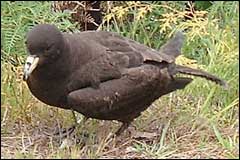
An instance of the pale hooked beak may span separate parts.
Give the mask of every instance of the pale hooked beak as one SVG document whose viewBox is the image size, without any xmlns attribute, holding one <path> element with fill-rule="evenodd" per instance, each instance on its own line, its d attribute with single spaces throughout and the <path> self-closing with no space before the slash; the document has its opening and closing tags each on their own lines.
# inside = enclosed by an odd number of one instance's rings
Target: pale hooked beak
<svg viewBox="0 0 240 160">
<path fill-rule="evenodd" d="M 39 61 L 39 57 L 38 57 L 35 55 L 31 55 L 27 57 L 26 62 L 24 67 L 24 71 L 23 80 L 25 81 L 27 80 L 29 76 L 37 66 Z"/>
</svg>

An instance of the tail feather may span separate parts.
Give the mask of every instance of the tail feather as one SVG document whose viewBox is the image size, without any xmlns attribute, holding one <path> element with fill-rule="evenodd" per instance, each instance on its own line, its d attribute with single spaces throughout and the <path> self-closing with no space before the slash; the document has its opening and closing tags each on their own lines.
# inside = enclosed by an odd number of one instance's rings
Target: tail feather
<svg viewBox="0 0 240 160">
<path fill-rule="evenodd" d="M 202 77 L 208 80 L 210 80 L 222 86 L 226 89 L 228 88 L 228 87 L 227 83 L 223 80 L 222 80 L 219 78 L 211 74 L 204 71 L 198 69 L 194 69 L 184 66 L 176 65 L 177 72 L 185 74 L 197 76 Z"/>
<path fill-rule="evenodd" d="M 165 44 L 160 48 L 160 52 L 161 52 L 170 56 L 176 57 L 175 58 L 181 54 L 181 49 L 183 44 L 184 38 L 184 36 L 182 32 L 180 30 L 179 33 L 178 31 L 172 39 L 171 39 Z"/>
<path fill-rule="evenodd" d="M 167 91 L 163 94 L 167 94 L 178 89 L 183 89 L 193 80 L 192 78 L 182 77 L 175 77 L 173 81 L 170 82 L 172 83 L 170 83 L 165 91 Z"/>
</svg>

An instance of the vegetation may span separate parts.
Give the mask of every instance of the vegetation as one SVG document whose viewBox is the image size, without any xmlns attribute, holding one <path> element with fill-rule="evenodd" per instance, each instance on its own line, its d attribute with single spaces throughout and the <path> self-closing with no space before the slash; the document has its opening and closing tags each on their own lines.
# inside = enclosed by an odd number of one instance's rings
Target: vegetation
<svg viewBox="0 0 240 160">
<path fill-rule="evenodd" d="M 197 78 L 184 90 L 178 91 L 159 99 L 137 119 L 129 129 L 130 134 L 127 132 L 113 140 L 109 140 L 109 135 L 120 126 L 112 122 L 95 120 L 89 120 L 85 125 L 78 128 L 76 135 L 66 147 L 59 147 L 63 141 L 50 135 L 61 127 L 69 127 L 73 122 L 71 112 L 57 108 L 45 105 L 32 96 L 27 86 L 22 80 L 22 68 L 27 52 L 25 46 L 25 35 L 30 28 L 39 23 L 52 23 L 59 27 L 62 31 L 77 32 L 75 28 L 76 24 L 71 23 L 68 19 L 70 12 L 51 12 L 51 2 L 13 2 L 1 1 L 1 61 L 2 65 L 1 72 L 1 158 L 113 158 L 117 157 L 128 158 L 239 158 L 239 122 L 238 118 L 239 112 L 238 108 L 239 104 L 239 53 L 238 49 L 239 39 L 239 2 L 235 1 L 229 2 L 215 2 L 208 9 L 196 11 L 191 19 L 187 19 L 188 14 L 185 10 L 186 5 L 182 2 L 136 2 L 130 1 L 110 8 L 105 16 L 104 21 L 99 29 L 113 31 L 157 49 L 163 44 L 178 30 L 185 30 L 186 38 L 182 51 L 183 55 L 177 59 L 177 63 L 196 67 L 208 71 L 226 80 L 229 85 L 228 91 L 203 79 Z M 87 137 L 82 136 L 82 132 L 86 132 Z M 83 117 L 78 113 L 78 119 Z M 75 144 L 74 140 L 81 140 Z"/>
</svg>

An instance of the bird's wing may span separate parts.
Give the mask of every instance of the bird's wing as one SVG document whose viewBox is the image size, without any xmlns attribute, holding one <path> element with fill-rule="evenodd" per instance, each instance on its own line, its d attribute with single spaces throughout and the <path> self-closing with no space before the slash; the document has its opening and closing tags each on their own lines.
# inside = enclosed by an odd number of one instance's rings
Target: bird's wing
<svg viewBox="0 0 240 160">
<path fill-rule="evenodd" d="M 114 55 L 103 54 L 101 57 L 94 59 L 83 65 L 78 69 L 70 76 L 67 88 L 68 92 L 70 92 L 79 89 L 91 86 L 92 87 L 96 89 L 98 89 L 101 82 L 108 81 L 108 80 L 121 78 L 122 75 L 125 71 L 129 63 L 129 60 L 127 56 L 123 55 L 114 54 Z"/>
<path fill-rule="evenodd" d="M 168 72 L 166 68 L 161 68 L 150 64 L 146 64 L 139 67 L 129 69 L 127 73 L 119 79 L 115 79 L 104 82 L 100 84 L 100 88 L 96 90 L 90 87 L 85 88 L 73 91 L 67 95 L 68 105 L 73 109 L 83 114 L 88 117 L 106 120 L 111 120 L 130 121 L 134 118 L 138 116 L 143 111 L 156 99 L 177 89 L 182 89 L 193 80 L 190 78 L 182 78 L 180 77 L 173 81 L 172 81 Z"/>
<path fill-rule="evenodd" d="M 80 34 L 82 35 L 83 39 L 87 39 L 91 41 L 92 43 L 101 45 L 103 47 L 107 49 L 107 53 L 110 54 L 118 54 L 127 55 L 129 58 L 129 62 L 130 60 L 129 66 L 138 66 L 142 64 L 147 61 L 153 61 L 161 63 L 163 61 L 170 63 L 174 62 L 176 57 L 177 56 L 181 54 L 181 49 L 184 38 L 182 32 L 177 32 L 177 34 L 164 45 L 160 49 L 159 51 L 156 50 L 125 37 L 123 37 L 118 34 L 113 32 L 99 31 L 87 31 Z"/>
<path fill-rule="evenodd" d="M 168 82 L 169 78 L 167 74 L 161 75 L 160 70 L 158 67 L 150 65 L 142 65 L 142 66 L 129 69 L 127 73 L 119 79 L 115 79 L 111 80 L 101 83 L 99 89 L 94 89 L 90 87 L 85 88 L 74 91 L 68 94 L 68 104 L 75 110 L 89 117 L 101 119 L 124 119 L 124 116 L 128 116 L 127 114 L 135 115 L 145 109 L 144 107 L 149 106 L 156 97 L 153 93 L 157 93 L 157 98 L 161 93 L 161 89 L 157 89 L 160 87 L 164 88 Z M 159 85 L 159 80 L 161 82 Z"/>
<path fill-rule="evenodd" d="M 150 48 L 137 42 L 121 36 L 117 34 L 112 32 L 100 31 L 89 31 L 80 33 L 79 39 L 86 41 L 82 42 L 87 49 L 88 53 L 85 54 L 91 55 L 91 59 L 85 65 L 81 65 L 78 70 L 74 71 L 68 86 L 68 91 L 72 91 L 78 89 L 90 86 L 94 88 L 98 88 L 100 83 L 113 79 L 118 79 L 127 69 L 140 66 L 149 61 L 159 63 L 163 62 L 172 63 L 175 61 L 175 57 L 180 54 L 180 49 L 182 45 L 183 36 L 182 34 L 178 34 L 168 42 L 158 51 Z M 84 74 L 84 77 L 80 76 Z"/>
<path fill-rule="evenodd" d="M 162 53 L 166 54 L 170 56 L 173 56 L 175 58 L 181 54 L 181 49 L 183 44 L 184 38 L 184 36 L 182 32 L 180 31 L 178 32 L 177 32 L 175 36 L 166 43 L 160 48 L 160 53 Z"/>
<path fill-rule="evenodd" d="M 96 36 L 96 38 L 100 44 L 108 48 L 109 50 L 122 53 L 122 54 L 127 53 L 133 58 L 132 62 L 134 62 L 134 58 L 137 60 L 140 58 L 136 56 L 141 56 L 143 62 L 148 61 L 162 62 L 163 61 L 170 63 L 174 62 L 176 57 L 181 54 L 181 48 L 184 40 L 184 36 L 182 32 L 177 32 L 175 36 L 171 39 L 164 45 L 161 47 L 159 51 L 156 50 L 125 37 L 123 37 L 117 34 L 117 33 L 101 31 L 97 31 L 99 32 L 95 32 Z"/>
</svg>

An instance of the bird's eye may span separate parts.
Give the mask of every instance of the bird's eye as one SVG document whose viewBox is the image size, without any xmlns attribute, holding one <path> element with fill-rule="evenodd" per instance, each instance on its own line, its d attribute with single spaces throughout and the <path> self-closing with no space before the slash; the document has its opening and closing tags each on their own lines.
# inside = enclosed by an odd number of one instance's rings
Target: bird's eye
<svg viewBox="0 0 240 160">
<path fill-rule="evenodd" d="M 49 51 L 53 45 L 51 44 L 52 45 L 48 45 L 46 49 L 46 51 Z"/>
<path fill-rule="evenodd" d="M 49 51 L 51 47 L 49 45 L 46 49 L 46 51 Z"/>
</svg>

